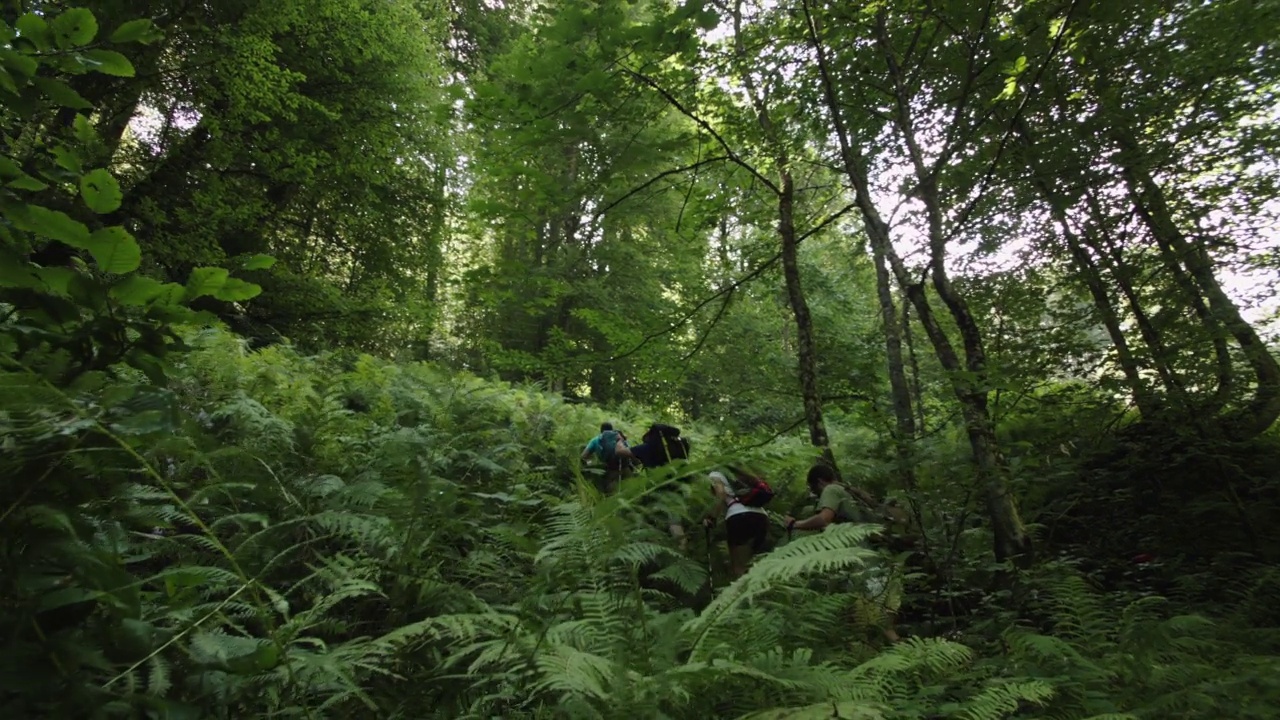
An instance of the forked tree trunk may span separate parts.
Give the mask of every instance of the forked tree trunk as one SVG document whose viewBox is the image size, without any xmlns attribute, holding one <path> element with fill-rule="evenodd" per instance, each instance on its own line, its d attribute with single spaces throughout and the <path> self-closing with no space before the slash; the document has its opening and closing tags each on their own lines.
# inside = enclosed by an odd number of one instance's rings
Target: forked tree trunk
<svg viewBox="0 0 1280 720">
<path fill-rule="evenodd" d="M 854 190 L 869 238 L 889 262 L 894 275 L 907 292 L 942 366 L 947 372 L 964 417 L 978 482 L 982 490 L 994 537 L 994 552 L 998 561 L 1012 560 L 1026 566 L 1032 559 L 1032 546 L 1005 480 L 1006 467 L 998 446 L 984 388 L 985 359 L 977 326 L 962 298 L 953 289 L 942 265 L 942 240 L 940 208 L 932 176 L 924 170 L 922 157 L 907 122 L 900 128 L 912 149 L 912 157 L 929 212 L 934 287 L 947 306 L 960 329 L 966 352 L 966 367 L 962 367 L 959 357 L 933 313 L 922 286 L 913 283 L 903 263 L 893 250 L 887 225 L 880 216 L 871 197 L 865 161 L 851 144 L 815 20 L 806 1 L 804 7 L 809 37 L 816 53 L 825 99 L 840 146 L 842 163 Z M 899 121 L 907 109 L 899 90 Z"/>
<path fill-rule="evenodd" d="M 1072 226 L 1067 211 L 1070 203 L 1049 184 L 1047 171 L 1035 156 L 1033 136 L 1025 121 L 1018 120 L 1016 125 L 1024 153 L 1023 161 L 1032 172 L 1033 185 L 1046 204 L 1065 241 L 1069 255 L 1088 291 L 1115 350 L 1116 359 L 1140 413 L 1144 418 L 1153 419 L 1160 410 L 1157 397 L 1147 386 L 1141 377 L 1139 365 L 1130 347 L 1109 292 L 1097 265 L 1083 244 L 1079 235 Z"/>
<path fill-rule="evenodd" d="M 1209 312 L 1234 338 L 1254 373 L 1256 381 L 1253 396 L 1247 404 L 1224 419 L 1224 430 L 1234 439 L 1248 439 L 1264 432 L 1280 417 L 1280 365 L 1252 326 L 1241 315 L 1238 307 L 1223 290 L 1215 274 L 1214 262 L 1201 242 L 1188 239 L 1178 226 L 1163 190 L 1148 170 L 1141 145 L 1129 129 L 1118 122 L 1112 128 L 1112 138 L 1120 151 L 1117 157 L 1133 206 L 1163 252 L 1183 265 L 1208 307 Z"/>
</svg>

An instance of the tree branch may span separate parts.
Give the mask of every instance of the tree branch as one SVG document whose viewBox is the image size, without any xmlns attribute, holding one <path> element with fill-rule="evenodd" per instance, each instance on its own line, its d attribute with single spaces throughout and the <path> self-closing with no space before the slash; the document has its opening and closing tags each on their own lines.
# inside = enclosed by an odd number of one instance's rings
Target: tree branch
<svg viewBox="0 0 1280 720">
<path fill-rule="evenodd" d="M 629 68 L 623 67 L 623 71 L 629 74 L 634 78 L 658 92 L 670 104 L 687 117 L 691 119 L 716 140 L 725 151 L 727 159 L 742 167 L 772 191 L 775 195 L 781 192 L 777 185 L 759 172 L 755 167 L 740 158 L 722 137 L 712 128 L 708 122 L 684 106 L 680 101 L 650 78 Z"/>
</svg>

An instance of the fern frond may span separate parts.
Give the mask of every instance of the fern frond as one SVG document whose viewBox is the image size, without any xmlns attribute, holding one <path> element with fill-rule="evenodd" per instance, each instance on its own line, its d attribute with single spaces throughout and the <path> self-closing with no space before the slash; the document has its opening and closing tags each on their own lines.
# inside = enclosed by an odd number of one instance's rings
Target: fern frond
<svg viewBox="0 0 1280 720">
<path fill-rule="evenodd" d="M 885 714 L 885 708 L 860 701 L 833 701 L 799 707 L 770 709 L 739 716 L 739 720 L 885 720 L 891 716 Z"/>
<path fill-rule="evenodd" d="M 655 562 L 664 557 L 683 557 L 672 548 L 652 542 L 632 542 L 619 547 L 610 557 L 611 561 L 622 563 L 630 567 L 640 567 Z"/>
<path fill-rule="evenodd" d="M 983 692 L 967 701 L 963 717 L 969 720 L 998 720 L 1016 712 L 1023 703 L 1042 705 L 1055 694 L 1053 688 L 1048 682 L 1036 680 L 1017 682 L 1007 682 L 987 688 Z"/>
<path fill-rule="evenodd" d="M 535 690 L 550 690 L 605 701 L 609 700 L 611 695 L 609 689 L 620 669 L 615 663 L 603 657 L 565 645 L 556 645 L 543 649 L 534 659 L 543 678 L 533 685 Z"/>
<path fill-rule="evenodd" d="M 879 554 L 862 545 L 870 536 L 879 531 L 878 526 L 857 524 L 833 525 L 822 533 L 794 541 L 760 558 L 747 573 L 730 585 L 707 606 L 703 613 L 686 625 L 686 632 L 699 636 L 726 619 L 736 607 L 776 586 L 806 575 L 830 573 L 864 567 L 879 561 Z M 693 644 L 695 657 L 701 642 L 696 640 Z"/>
<path fill-rule="evenodd" d="M 147 662 L 148 670 L 147 693 L 155 697 L 163 697 L 167 695 L 172 686 L 170 675 L 170 667 L 168 662 L 161 654 L 154 654 Z"/>
<path fill-rule="evenodd" d="M 707 568 L 701 564 L 681 555 L 676 561 L 660 570 L 649 575 L 649 579 L 670 582 L 681 591 L 691 595 L 699 591 L 705 584 L 707 580 Z"/>
</svg>

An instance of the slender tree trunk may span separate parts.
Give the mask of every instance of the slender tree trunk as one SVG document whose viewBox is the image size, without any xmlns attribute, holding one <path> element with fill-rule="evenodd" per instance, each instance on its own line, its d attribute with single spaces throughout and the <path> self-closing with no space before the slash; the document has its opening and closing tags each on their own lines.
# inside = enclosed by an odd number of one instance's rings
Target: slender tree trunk
<svg viewBox="0 0 1280 720">
<path fill-rule="evenodd" d="M 826 102 L 840 146 L 843 164 L 850 181 L 870 239 L 889 261 L 894 274 L 907 293 L 944 369 L 948 372 L 957 398 L 961 405 L 979 484 L 982 489 L 994 534 L 994 550 L 997 560 L 1013 559 L 1022 564 L 1032 561 L 1031 543 L 1005 481 L 1005 462 L 1000 453 L 987 403 L 985 387 L 985 358 L 978 329 L 962 298 L 953 289 L 943 267 L 943 237 L 935 176 L 926 171 L 911 128 L 898 72 L 882 33 L 881 42 L 896 86 L 900 129 L 908 143 L 929 214 L 933 285 L 960 329 L 966 352 L 966 367 L 962 368 L 960 359 L 934 315 L 921 285 L 913 283 L 901 260 L 893 250 L 887 225 L 879 215 L 871 198 L 865 163 L 850 143 L 822 42 L 806 1 L 804 7 L 809 36 L 815 50 Z"/>
<path fill-rule="evenodd" d="M 893 440 L 903 486 L 909 490 L 915 490 L 914 466 L 911 445 L 916 435 L 916 430 L 909 387 L 907 383 L 902 350 L 902 334 L 893 297 L 892 282 L 883 249 L 873 244 L 872 253 L 876 271 L 877 292 L 885 338 L 886 356 L 895 422 Z"/>
<path fill-rule="evenodd" d="M 922 387 L 921 376 L 918 359 L 915 350 L 910 319 L 910 312 L 911 302 L 904 295 L 902 305 L 902 323 L 901 327 L 903 339 L 905 343 L 910 364 L 912 380 L 911 389 L 914 396 L 914 406 L 917 414 L 915 428 L 917 433 L 925 433 L 927 428 Z"/>
<path fill-rule="evenodd" d="M 1117 124 L 1113 126 L 1112 139 L 1120 150 L 1117 159 L 1135 209 L 1162 249 L 1181 262 L 1208 303 L 1208 310 L 1233 336 L 1254 373 L 1257 382 L 1252 399 L 1242 408 L 1226 419 L 1226 429 L 1229 435 L 1238 439 L 1247 439 L 1262 433 L 1280 417 L 1280 365 L 1252 326 L 1241 315 L 1239 309 L 1222 288 L 1215 274 L 1214 262 L 1201 242 L 1189 240 L 1177 225 L 1163 191 L 1147 168 L 1142 149 L 1135 136 L 1124 126 Z"/>
<path fill-rule="evenodd" d="M 1101 231 L 1096 235 L 1086 232 L 1081 238 L 1106 267 L 1127 303 L 1140 335 L 1150 352 L 1151 363 L 1173 403 L 1167 406 L 1175 408 L 1184 415 L 1193 414 L 1185 382 L 1173 364 L 1178 354 L 1166 344 L 1156 324 L 1142 303 L 1142 299 L 1132 281 L 1134 267 L 1126 262 L 1119 246 L 1106 231 L 1104 215 L 1100 207 L 1091 201 L 1090 206 L 1094 216 L 1094 223 Z M 1170 269 L 1166 262 L 1166 268 L 1176 273 L 1181 269 Z"/>
<path fill-rule="evenodd" d="M 798 259 L 798 243 L 794 222 L 794 187 L 789 157 L 783 142 L 771 120 L 768 107 L 758 91 L 748 71 L 743 78 L 760 126 L 773 147 L 779 180 L 778 207 L 778 231 L 781 243 L 781 256 L 788 300 L 796 323 L 798 370 L 805 415 L 812 444 L 821 450 L 825 460 L 838 471 L 825 426 L 818 384 L 816 352 L 810 312 L 802 290 Z M 741 38 L 741 2 L 734 5 L 735 50 L 739 60 L 745 63 L 748 59 Z"/>
<path fill-rule="evenodd" d="M 1025 122 L 1020 120 L 1016 123 L 1024 151 L 1024 162 L 1032 172 L 1033 184 L 1048 207 L 1065 240 L 1069 254 L 1093 300 L 1094 305 L 1115 349 L 1117 362 L 1142 416 L 1149 419 L 1153 418 L 1159 413 L 1159 404 L 1156 397 L 1142 380 L 1137 360 L 1133 354 L 1108 290 L 1097 266 L 1072 226 L 1067 213 L 1068 203 L 1049 183 L 1043 164 L 1038 162 L 1031 133 Z"/>
</svg>

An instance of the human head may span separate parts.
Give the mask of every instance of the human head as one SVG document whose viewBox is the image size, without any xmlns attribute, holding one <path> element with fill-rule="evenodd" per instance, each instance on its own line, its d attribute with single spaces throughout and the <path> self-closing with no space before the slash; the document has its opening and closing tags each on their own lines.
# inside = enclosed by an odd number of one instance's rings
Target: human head
<svg viewBox="0 0 1280 720">
<path fill-rule="evenodd" d="M 610 431 L 614 429 L 610 422 L 603 422 L 600 427 L 600 432 Z"/>
<path fill-rule="evenodd" d="M 820 463 L 811 467 L 807 476 L 807 483 L 811 492 L 815 494 L 820 494 L 823 488 L 838 481 L 834 468 L 829 465 Z"/>
<path fill-rule="evenodd" d="M 729 487 L 729 482 L 726 476 L 722 473 L 718 471 L 713 471 L 709 473 L 710 480 L 717 482 L 726 487 Z"/>
</svg>

